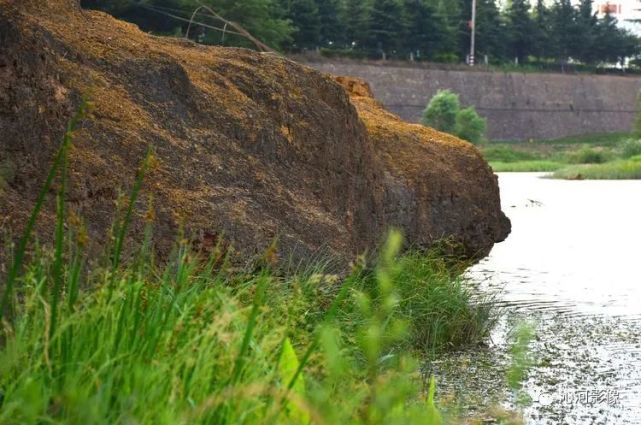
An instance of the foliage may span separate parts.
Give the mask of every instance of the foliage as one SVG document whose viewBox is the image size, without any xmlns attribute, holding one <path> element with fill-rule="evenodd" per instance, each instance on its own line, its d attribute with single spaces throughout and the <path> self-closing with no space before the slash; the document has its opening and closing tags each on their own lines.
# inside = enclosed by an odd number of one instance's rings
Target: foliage
<svg viewBox="0 0 641 425">
<path fill-rule="evenodd" d="M 530 12 L 530 3 L 526 0 L 512 0 L 508 7 L 506 12 L 507 22 L 507 26 L 506 31 L 508 35 L 508 48 L 510 56 L 516 59 L 518 63 L 525 63 L 528 56 L 533 53 L 535 39 L 531 38 L 535 27 Z"/>
<path fill-rule="evenodd" d="M 422 123 L 438 130 L 450 133 L 454 133 L 456 129 L 456 119 L 460 109 L 460 100 L 458 95 L 449 90 L 440 90 L 429 102 L 423 114 Z"/>
<path fill-rule="evenodd" d="M 611 161 L 601 164 L 579 165 L 562 168 L 553 174 L 553 178 L 576 180 L 586 179 L 605 180 L 618 180 L 641 179 L 641 156 L 635 156 L 628 159 Z"/>
<path fill-rule="evenodd" d="M 634 136 L 641 138 L 641 90 L 637 95 L 636 106 L 636 110 L 637 108 L 634 124 L 633 130 Z"/>
<path fill-rule="evenodd" d="M 473 107 L 468 107 L 460 110 L 456 117 L 456 128 L 455 132 L 457 136 L 474 144 L 479 144 L 484 142 L 487 125 L 486 119 L 479 116 L 479 115 Z"/>
<path fill-rule="evenodd" d="M 635 139 L 627 139 L 622 144 L 622 152 L 621 156 L 627 159 L 636 156 L 641 155 L 641 140 Z"/>
<path fill-rule="evenodd" d="M 429 102 L 423 113 L 422 123 L 426 125 L 441 131 L 457 135 L 459 137 L 472 143 L 479 144 L 484 140 L 486 129 L 486 120 L 478 115 L 476 111 L 473 107 L 469 107 L 461 109 L 459 95 L 449 90 L 440 90 Z"/>
<path fill-rule="evenodd" d="M 555 171 L 564 167 L 564 163 L 547 160 L 525 160 L 527 161 L 506 162 L 498 161 L 490 162 L 490 165 L 495 172 L 546 172 Z"/>
<path fill-rule="evenodd" d="M 571 152 L 568 155 L 567 162 L 571 164 L 598 164 L 603 163 L 609 160 L 609 156 L 606 151 L 602 149 L 592 148 L 585 146 L 577 151 Z"/>
<path fill-rule="evenodd" d="M 608 134 L 592 134 L 568 137 L 559 139 L 522 142 L 493 142 L 482 147 L 481 151 L 484 157 L 497 172 L 557 171 L 571 164 L 607 163 L 616 159 L 634 156 L 641 148 L 636 140 L 628 133 L 612 133 Z"/>
<path fill-rule="evenodd" d="M 293 44 L 289 47 L 294 50 L 315 48 L 321 36 L 321 24 L 318 7 L 314 0 L 287 0 L 283 2 L 286 6 L 284 8 L 286 17 L 294 24 Z"/>
<path fill-rule="evenodd" d="M 227 19 L 238 23 L 263 42 L 277 49 L 291 51 L 334 48 L 337 54 L 347 51 L 352 58 L 354 49 L 365 57 L 460 62 L 469 54 L 471 30 L 469 23 L 471 15 L 471 2 L 456 0 L 202 0 L 203 4 L 211 7 Z M 513 0 L 500 7 L 498 0 L 477 0 L 476 47 L 477 62 L 496 64 L 515 63 L 519 65 L 553 63 L 576 66 L 578 62 L 592 66 L 618 64 L 625 58 L 635 58 L 640 52 L 640 43 L 635 36 L 618 26 L 616 18 L 608 13 L 597 19 L 590 0 L 582 0 L 576 4 L 570 0 L 557 0 L 552 3 L 540 0 L 533 4 L 527 0 Z M 201 0 L 116 0 L 82 0 L 82 6 L 101 9 L 139 25 L 145 30 L 172 35 L 184 35 L 192 12 L 201 4 Z M 189 35 L 194 39 L 209 44 L 252 46 L 240 36 L 221 31 L 223 24 L 202 13 L 195 16 L 197 20 L 220 30 L 199 26 Z"/>
<path fill-rule="evenodd" d="M 109 254 L 88 264 L 89 254 L 83 250 L 87 232 L 79 219 L 72 220 L 65 202 L 66 163 L 74 129 L 84 113 L 84 108 L 71 121 L 40 196 L 42 201 L 51 188 L 57 187 L 57 214 L 53 252 L 35 247 L 31 255 L 25 255 L 31 239 L 31 226 L 27 226 L 4 285 L 0 337 L 0 388 L 2 392 L 0 423 L 32 424 L 51 423 L 236 424 L 288 423 L 415 424 L 439 425 L 443 423 L 435 399 L 435 381 L 431 378 L 426 402 L 417 362 L 411 355 L 427 348 L 433 353 L 483 341 L 491 325 L 490 304 L 478 300 L 441 258 L 415 253 L 399 255 L 403 241 L 399 232 L 391 232 L 373 271 L 358 265 L 344 278 L 326 274 L 320 265 L 290 275 L 269 268 L 237 269 L 230 267 L 222 244 L 216 247 L 210 259 L 194 252 L 185 242 L 179 242 L 168 261 L 160 263 L 154 260 L 152 234 L 153 226 L 151 214 L 141 246 L 130 260 L 122 259 L 120 249 L 128 232 L 132 208 L 144 190 L 145 171 L 153 165 L 153 153 L 149 153 L 140 168 L 124 213 L 115 226 L 113 247 L 106 247 Z M 37 202 L 30 223 L 35 222 L 43 201 Z"/>
<path fill-rule="evenodd" d="M 511 336 L 512 342 L 510 348 L 511 360 L 511 364 L 508 370 L 507 377 L 508 384 L 515 395 L 517 405 L 524 407 L 529 404 L 529 398 L 526 393 L 522 390 L 522 385 L 528 373 L 534 362 L 529 350 L 529 346 L 534 337 L 534 328 L 532 324 L 524 322 L 518 325 L 514 330 Z"/>
<path fill-rule="evenodd" d="M 484 157 L 487 161 L 494 162 L 498 162 L 511 163 L 521 161 L 529 161 L 541 159 L 541 155 L 537 153 L 523 150 L 518 147 L 503 145 L 487 145 L 482 151 Z"/>
</svg>

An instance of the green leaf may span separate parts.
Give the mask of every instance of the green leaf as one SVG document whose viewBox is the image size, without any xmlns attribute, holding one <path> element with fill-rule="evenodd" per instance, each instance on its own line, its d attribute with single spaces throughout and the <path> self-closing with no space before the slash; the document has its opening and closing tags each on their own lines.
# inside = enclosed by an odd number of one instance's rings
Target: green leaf
<svg viewBox="0 0 641 425">
<path fill-rule="evenodd" d="M 305 397 L 305 384 L 302 372 L 296 375 L 300 363 L 289 338 L 285 338 L 279 363 L 279 373 L 282 385 L 286 388 L 289 386 L 292 393 L 301 398 Z M 286 411 L 289 418 L 293 423 L 307 424 L 311 421 L 308 412 L 302 410 L 295 404 L 288 400 L 286 403 Z M 296 377 L 296 382 L 290 382 Z"/>
<path fill-rule="evenodd" d="M 436 387 L 435 378 L 432 376 L 430 379 L 430 384 L 428 393 L 427 406 L 427 425 L 442 425 L 443 421 L 442 417 L 435 404 L 434 399 Z"/>
</svg>

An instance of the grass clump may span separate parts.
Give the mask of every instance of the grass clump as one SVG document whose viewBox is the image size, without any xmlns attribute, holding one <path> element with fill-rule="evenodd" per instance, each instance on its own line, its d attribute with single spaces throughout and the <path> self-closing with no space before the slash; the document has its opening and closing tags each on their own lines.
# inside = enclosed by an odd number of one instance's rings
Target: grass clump
<svg viewBox="0 0 641 425">
<path fill-rule="evenodd" d="M 601 164 L 583 165 L 579 165 L 562 168 L 554 173 L 552 177 L 557 179 L 580 180 L 584 179 L 605 180 L 622 180 L 641 179 L 641 156 L 636 156 L 625 160 L 617 160 Z"/>
<path fill-rule="evenodd" d="M 490 162 L 512 163 L 522 161 L 532 161 L 539 160 L 543 157 L 540 154 L 516 148 L 507 144 L 498 144 L 494 145 L 486 145 L 482 150 L 483 155 L 486 160 Z"/>
<path fill-rule="evenodd" d="M 134 258 L 123 262 L 121 254 L 134 206 L 153 156 L 149 154 L 139 171 L 124 217 L 116 220 L 113 247 L 107 249 L 109 260 L 90 264 L 79 242 L 80 225 L 70 222 L 65 203 L 66 159 L 75 125 L 82 119 L 81 113 L 72 120 L 20 243 L 3 284 L 0 336 L 0 423 L 15 424 L 65 423 L 70 424 L 239 424 L 285 423 L 298 424 L 406 424 L 439 425 L 444 422 L 434 400 L 435 381 L 420 375 L 416 355 L 429 350 L 432 354 L 483 340 L 492 323 L 489 303 L 475 299 L 463 280 L 453 277 L 444 261 L 415 253 L 399 255 L 403 237 L 392 231 L 375 268 L 356 267 L 343 279 L 325 274 L 320 267 L 293 274 L 283 274 L 265 265 L 252 269 L 234 269 L 218 256 L 210 260 L 192 252 L 190 246 L 179 242 L 172 256 L 162 265 L 154 260 L 151 236 L 153 223 L 148 223 L 144 241 Z M 58 179 L 56 236 L 52 251 L 36 248 L 27 256 L 33 226 L 45 199 L 45 195 Z"/>
<path fill-rule="evenodd" d="M 564 167 L 564 163 L 546 160 L 535 160 L 531 161 L 505 162 L 490 162 L 490 165 L 495 172 L 548 172 L 555 171 Z"/>
<path fill-rule="evenodd" d="M 623 141 L 621 145 L 621 156 L 626 159 L 636 156 L 641 155 L 641 140 L 637 139 L 628 139 Z"/>
<path fill-rule="evenodd" d="M 603 149 L 593 148 L 585 146 L 580 149 L 576 151 L 568 152 L 567 155 L 567 162 L 571 164 L 599 164 L 607 162 L 613 156 Z"/>
<path fill-rule="evenodd" d="M 641 154 L 641 142 L 635 139 L 631 139 L 629 134 L 621 133 L 615 133 L 607 135 L 589 135 L 546 141 L 536 141 L 516 143 L 492 143 L 481 148 L 482 154 L 496 172 L 554 172 L 561 178 L 586 179 L 594 178 L 603 179 L 618 179 L 637 178 L 636 165 L 628 160 Z"/>
<path fill-rule="evenodd" d="M 422 417 L 429 409 L 423 400 L 425 383 L 417 373 L 418 365 L 408 348 L 423 347 L 441 350 L 479 341 L 489 328 L 488 307 L 474 307 L 470 293 L 429 264 L 416 271 L 421 255 L 397 256 L 400 237 L 394 233 L 376 271 L 356 270 L 340 284 L 322 284 L 314 274 L 284 277 L 268 271 L 253 273 L 215 269 L 180 246 L 171 262 L 164 267 L 136 265 L 136 261 L 113 272 L 107 267 L 83 275 L 83 289 L 76 292 L 71 262 L 63 264 L 58 313 L 53 317 L 55 255 L 37 254 L 18 278 L 13 323 L 4 330 L 5 344 L 0 351 L 0 386 L 4 395 L 0 423 L 131 423 L 387 423 L 426 423 Z"/>
</svg>

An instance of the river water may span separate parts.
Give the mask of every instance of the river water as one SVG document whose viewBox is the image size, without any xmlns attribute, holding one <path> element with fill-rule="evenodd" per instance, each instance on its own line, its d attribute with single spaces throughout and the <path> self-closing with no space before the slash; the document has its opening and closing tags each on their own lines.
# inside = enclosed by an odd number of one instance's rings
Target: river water
<svg viewBox="0 0 641 425">
<path fill-rule="evenodd" d="M 524 387 L 532 402 L 524 411 L 527 424 L 641 424 L 641 181 L 567 181 L 547 179 L 540 173 L 500 173 L 499 178 L 503 209 L 512 221 L 513 231 L 506 241 L 496 245 L 489 257 L 471 269 L 468 276 L 486 291 L 495 291 L 505 314 L 494 332 L 488 353 L 465 360 L 465 381 L 475 380 L 487 391 L 504 371 L 509 358 L 506 339 L 515 322 L 526 320 L 532 323 L 537 332 L 531 348 L 535 361 Z"/>
</svg>

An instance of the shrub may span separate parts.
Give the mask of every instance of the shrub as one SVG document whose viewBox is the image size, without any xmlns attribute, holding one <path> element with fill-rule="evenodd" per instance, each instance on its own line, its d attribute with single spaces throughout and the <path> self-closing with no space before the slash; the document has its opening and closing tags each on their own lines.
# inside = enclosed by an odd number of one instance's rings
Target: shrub
<svg viewBox="0 0 641 425">
<path fill-rule="evenodd" d="M 627 139 L 622 144 L 622 158 L 630 158 L 641 154 L 641 140 L 637 139 L 638 140 L 632 139 Z"/>
<path fill-rule="evenodd" d="M 473 107 L 469 107 L 460 110 L 456 117 L 456 134 L 457 136 L 474 144 L 479 144 L 484 141 L 486 129 L 486 119 L 480 117 Z"/>
<path fill-rule="evenodd" d="M 568 156 L 568 162 L 575 164 L 600 164 L 605 162 L 609 159 L 607 155 L 603 150 L 595 149 L 587 147 L 584 147 L 579 150 L 571 153 Z"/>
<path fill-rule="evenodd" d="M 482 153 L 485 159 L 490 162 L 499 162 L 510 163 L 522 161 L 531 161 L 543 159 L 541 154 L 518 149 L 512 146 L 504 145 L 494 145 L 492 146 L 485 146 L 482 151 Z"/>
<path fill-rule="evenodd" d="M 422 123 L 441 131 L 453 134 L 456 129 L 457 119 L 457 115 L 460 111 L 460 101 L 458 95 L 449 90 L 441 90 L 432 98 L 423 113 Z"/>
<path fill-rule="evenodd" d="M 440 90 L 430 101 L 423 113 L 422 123 L 438 130 L 455 135 L 474 144 L 480 143 L 484 140 L 486 128 L 486 120 L 480 116 L 473 107 L 468 107 L 461 110 L 459 95 L 449 90 Z"/>
<path fill-rule="evenodd" d="M 640 91 L 637 97 L 637 109 L 636 116 L 634 124 L 633 132 L 637 137 L 641 136 L 641 93 Z"/>
</svg>

